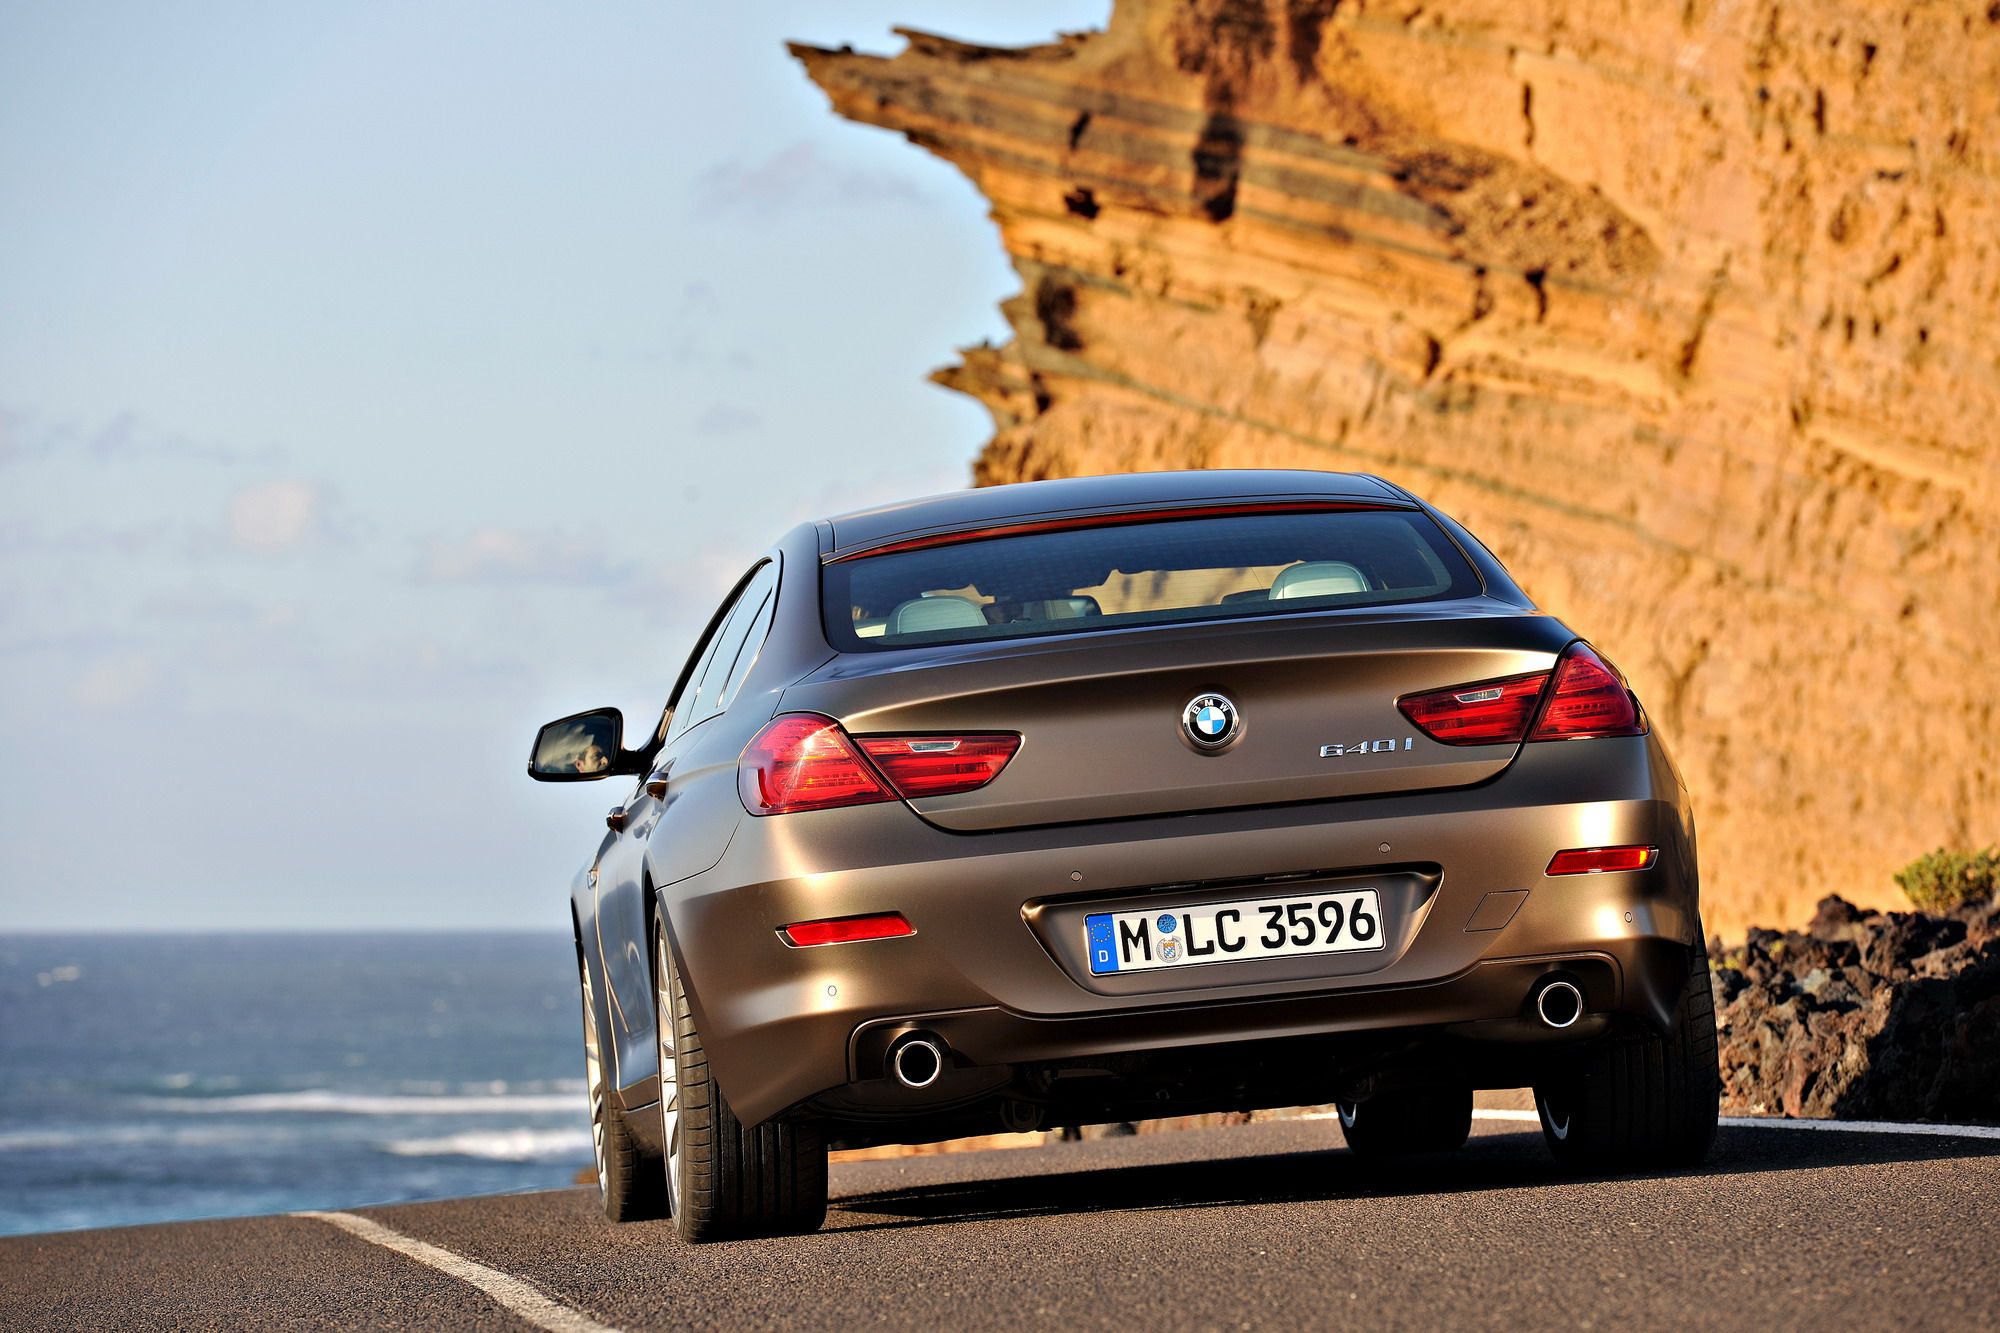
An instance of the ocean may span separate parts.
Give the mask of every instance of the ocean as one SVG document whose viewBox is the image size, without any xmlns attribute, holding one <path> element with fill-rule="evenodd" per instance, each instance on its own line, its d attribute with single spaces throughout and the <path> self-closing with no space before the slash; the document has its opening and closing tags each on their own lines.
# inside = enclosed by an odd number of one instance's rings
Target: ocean
<svg viewBox="0 0 2000 1333">
<path fill-rule="evenodd" d="M 590 1163 L 573 945 L 564 933 L 0 936 L 0 1234 L 325 1208 L 564 1186 Z"/>
</svg>

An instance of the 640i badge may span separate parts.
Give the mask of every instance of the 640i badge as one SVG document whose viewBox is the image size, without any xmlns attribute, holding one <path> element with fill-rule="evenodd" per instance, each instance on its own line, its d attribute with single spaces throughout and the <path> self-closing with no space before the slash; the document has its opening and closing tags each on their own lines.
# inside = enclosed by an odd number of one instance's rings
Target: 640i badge
<svg viewBox="0 0 2000 1333">
<path fill-rule="evenodd" d="M 1321 759 L 1348 757 L 1370 754 L 1409 752 L 1413 750 L 1413 737 L 1404 737 L 1400 743 L 1394 738 L 1384 738 L 1348 743 L 1334 743 L 1321 745 L 1318 752 Z"/>
</svg>

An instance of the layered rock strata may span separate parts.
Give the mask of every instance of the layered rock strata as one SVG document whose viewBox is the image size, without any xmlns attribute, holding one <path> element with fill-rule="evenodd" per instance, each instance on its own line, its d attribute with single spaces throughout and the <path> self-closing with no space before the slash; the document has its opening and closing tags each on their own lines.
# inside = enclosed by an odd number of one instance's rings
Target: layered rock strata
<svg viewBox="0 0 2000 1333">
<path fill-rule="evenodd" d="M 2000 5 L 1761 0 L 1457 0 L 1389 5 L 1323 0 L 1119 0 L 1105 31 L 1004 51 L 910 31 L 898 56 L 794 48 L 841 115 L 891 129 L 960 167 L 985 194 L 1023 289 L 1003 305 L 1014 339 L 969 349 L 936 379 L 987 404 L 997 430 L 975 467 L 979 483 L 1174 466 L 1298 466 L 1378 472 L 1415 488 L 1481 532 L 1533 594 L 1603 648 L 1633 679 L 1676 752 L 1698 804 L 1712 929 L 1803 917 L 1825 892 L 1877 900 L 1894 869 L 1934 844 L 1986 842 L 2000 829 L 2000 514 Z"/>
</svg>

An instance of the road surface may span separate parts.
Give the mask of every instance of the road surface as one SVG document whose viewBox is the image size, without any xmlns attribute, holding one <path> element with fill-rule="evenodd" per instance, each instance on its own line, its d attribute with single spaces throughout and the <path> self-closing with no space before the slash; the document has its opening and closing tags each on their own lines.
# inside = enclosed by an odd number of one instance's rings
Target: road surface
<svg viewBox="0 0 2000 1333">
<path fill-rule="evenodd" d="M 688 1248 L 664 1224 L 608 1225 L 586 1189 L 365 1209 L 353 1214 L 255 1218 L 0 1240 L 0 1328 L 557 1328 L 584 1333 L 603 1328 L 1015 1328 L 1217 1329 L 1511 1327 L 2000 1328 L 2000 1139 L 1726 1127 L 1702 1171 L 1593 1181 L 1566 1180 L 1549 1164 L 1532 1124 L 1484 1119 L 1462 1153 L 1393 1167 L 1368 1166 L 1346 1153 L 1333 1123 L 1294 1121 L 1013 1150 L 836 1165 L 829 1225 L 815 1236 Z"/>
</svg>

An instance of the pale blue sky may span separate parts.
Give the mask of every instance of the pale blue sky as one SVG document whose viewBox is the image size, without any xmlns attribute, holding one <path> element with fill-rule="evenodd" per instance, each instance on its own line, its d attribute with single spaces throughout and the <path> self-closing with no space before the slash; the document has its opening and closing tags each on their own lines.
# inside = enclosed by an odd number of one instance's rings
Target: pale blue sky
<svg viewBox="0 0 2000 1333">
<path fill-rule="evenodd" d="M 989 424 L 977 406 L 923 382 L 954 346 L 1004 333 L 994 304 L 1016 287 L 978 195 L 950 168 L 887 134 L 840 122 L 782 47 L 786 37 L 893 51 L 892 22 L 1002 43 L 1101 24 L 1106 0 L 804 4 L 0 4 L 0 754 L 0 929 L 560 926 L 567 880 L 593 845 L 609 785 L 535 786 L 521 772 L 534 724 L 600 702 L 655 712 L 697 626 L 735 573 L 782 528 L 816 513 L 960 485 Z"/>
</svg>

